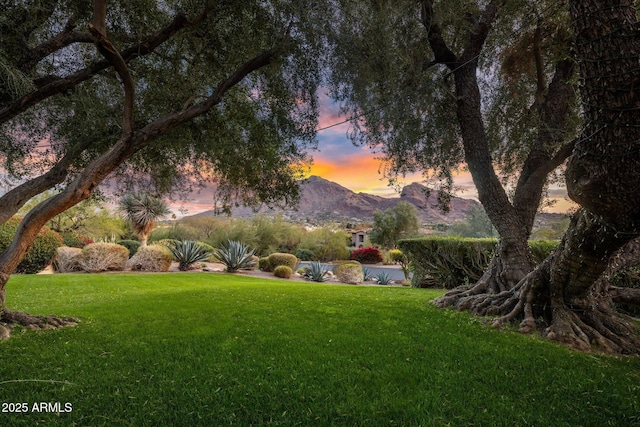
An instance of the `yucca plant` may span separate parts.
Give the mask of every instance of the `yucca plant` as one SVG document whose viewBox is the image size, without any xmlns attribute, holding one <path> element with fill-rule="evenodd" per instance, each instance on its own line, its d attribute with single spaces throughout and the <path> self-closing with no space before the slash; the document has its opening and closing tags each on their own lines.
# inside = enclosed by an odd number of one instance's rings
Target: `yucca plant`
<svg viewBox="0 0 640 427">
<path fill-rule="evenodd" d="M 317 282 L 324 282 L 330 279 L 327 276 L 328 270 L 318 261 L 310 263 L 309 267 L 305 267 L 305 272 L 303 276 L 305 279 Z"/>
<path fill-rule="evenodd" d="M 133 230 L 140 238 L 141 246 L 146 246 L 148 237 L 152 230 L 157 220 L 170 213 L 169 208 L 162 198 L 156 197 L 148 193 L 133 194 L 131 193 L 126 195 L 121 199 L 119 208 L 124 214 L 127 220 L 130 221 Z"/>
<path fill-rule="evenodd" d="M 167 246 L 171 251 L 174 257 L 179 263 L 179 270 L 184 271 L 188 271 L 194 263 L 208 261 L 211 254 L 207 247 L 195 241 L 187 240 L 182 241 L 174 241 L 167 245 Z"/>
<path fill-rule="evenodd" d="M 363 280 L 366 281 L 373 279 L 373 274 L 369 268 L 364 266 L 362 267 L 363 275 Z"/>
<path fill-rule="evenodd" d="M 214 255 L 220 262 L 226 266 L 226 272 L 235 272 L 241 269 L 248 269 L 253 267 L 256 263 L 255 259 L 253 258 L 254 250 L 250 250 L 248 246 L 238 241 L 233 241 L 229 240 L 226 244 L 222 243 L 220 247 L 214 250 Z"/>
</svg>

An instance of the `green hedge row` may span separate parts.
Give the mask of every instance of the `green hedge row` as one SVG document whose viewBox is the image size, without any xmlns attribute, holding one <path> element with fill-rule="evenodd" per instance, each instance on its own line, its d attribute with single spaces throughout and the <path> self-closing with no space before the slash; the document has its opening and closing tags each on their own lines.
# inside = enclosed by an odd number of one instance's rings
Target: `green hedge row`
<svg viewBox="0 0 640 427">
<path fill-rule="evenodd" d="M 497 239 L 489 239 L 451 238 L 427 238 L 402 240 L 398 242 L 398 247 L 407 255 L 413 266 L 413 285 L 418 287 L 431 286 L 440 286 L 450 289 L 468 283 L 473 283 L 480 279 L 490 261 L 497 244 Z M 540 262 L 548 256 L 558 245 L 558 241 L 530 241 L 529 244 L 536 262 Z"/>
</svg>

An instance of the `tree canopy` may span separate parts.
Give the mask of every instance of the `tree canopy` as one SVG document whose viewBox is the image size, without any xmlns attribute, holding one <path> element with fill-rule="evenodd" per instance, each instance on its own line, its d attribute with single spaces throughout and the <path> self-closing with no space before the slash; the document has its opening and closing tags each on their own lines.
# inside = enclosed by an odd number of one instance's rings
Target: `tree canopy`
<svg viewBox="0 0 640 427">
<path fill-rule="evenodd" d="M 316 2 L 312 7 L 301 1 L 202 1 L 180 0 L 135 2 L 95 0 L 93 10 L 83 3 L 68 1 L 2 1 L 0 63 L 0 162 L 10 190 L 0 197 L 0 222 L 6 221 L 31 198 L 53 188 L 57 193 L 32 209 L 22 220 L 12 244 L 0 254 L 0 299 L 4 320 L 10 316 L 4 300 L 6 282 L 44 223 L 88 197 L 108 178 L 128 189 L 150 189 L 161 192 L 197 184 L 208 176 L 214 176 L 228 203 L 234 189 L 242 188 L 246 203 L 289 201 L 297 195 L 297 181 L 309 160 L 307 148 L 313 148 L 317 116 L 316 92 L 322 75 L 320 65 L 324 45 L 322 29 L 331 15 L 329 2 Z"/>
</svg>

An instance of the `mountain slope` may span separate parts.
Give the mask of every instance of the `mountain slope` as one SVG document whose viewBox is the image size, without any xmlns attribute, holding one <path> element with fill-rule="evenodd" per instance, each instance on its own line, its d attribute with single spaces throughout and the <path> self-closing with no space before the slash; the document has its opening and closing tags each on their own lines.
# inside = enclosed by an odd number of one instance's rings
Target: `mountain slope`
<svg viewBox="0 0 640 427">
<path fill-rule="evenodd" d="M 390 209 L 397 205 L 400 201 L 406 201 L 416 206 L 421 222 L 449 222 L 465 219 L 467 210 L 473 206 L 480 206 L 477 201 L 456 197 L 452 198 L 449 212 L 445 213 L 437 205 L 438 191 L 432 190 L 427 198 L 428 188 L 418 183 L 414 183 L 404 187 L 402 191 L 398 197 L 387 198 L 365 193 L 356 193 L 340 185 L 317 176 L 312 176 L 301 183 L 301 197 L 298 205 L 284 210 L 261 208 L 257 213 L 276 213 L 281 212 L 292 219 L 303 220 L 347 220 L 356 219 L 366 221 L 372 220 L 374 211 Z M 232 212 L 235 217 L 245 217 L 257 214 L 249 208 L 235 208 Z M 214 216 L 214 211 L 206 211 L 196 216 Z"/>
</svg>

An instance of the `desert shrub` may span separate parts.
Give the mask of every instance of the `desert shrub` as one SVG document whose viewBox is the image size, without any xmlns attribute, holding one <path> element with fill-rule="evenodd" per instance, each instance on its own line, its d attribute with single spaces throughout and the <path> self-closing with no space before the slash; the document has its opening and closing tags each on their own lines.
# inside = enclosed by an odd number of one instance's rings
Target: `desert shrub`
<svg viewBox="0 0 640 427">
<path fill-rule="evenodd" d="M 293 271 L 289 266 L 285 265 L 280 265 L 275 268 L 273 272 L 275 276 L 280 278 L 289 279 L 292 277 Z"/>
<path fill-rule="evenodd" d="M 138 241 L 134 240 L 121 240 L 116 243 L 127 248 L 129 252 L 129 256 L 130 258 L 134 256 L 142 244 Z"/>
<path fill-rule="evenodd" d="M 351 236 L 343 231 L 336 231 L 326 228 L 319 228 L 305 234 L 302 238 L 300 243 L 297 248 L 298 250 L 302 249 L 306 249 L 313 252 L 317 260 L 325 262 L 337 259 L 342 259 L 349 258 L 349 254 L 348 245 L 351 240 Z"/>
<path fill-rule="evenodd" d="M 305 268 L 305 271 L 303 275 L 305 279 L 317 282 L 324 282 L 329 280 L 328 273 L 329 273 L 325 266 L 323 266 L 320 262 L 314 261 L 309 266 Z"/>
<path fill-rule="evenodd" d="M 85 236 L 80 235 L 74 232 L 65 232 L 61 234 L 63 241 L 64 246 L 75 248 L 82 248 L 89 244 L 94 243 L 93 240 Z"/>
<path fill-rule="evenodd" d="M 389 257 L 392 262 L 397 263 L 401 262 L 405 256 L 403 252 L 401 250 L 397 249 L 393 249 L 389 250 Z"/>
<path fill-rule="evenodd" d="M 215 250 L 215 257 L 226 266 L 226 272 L 235 272 L 241 269 L 247 269 L 252 268 L 255 264 L 254 251 L 249 249 L 247 245 L 237 241 L 229 241 L 225 244 L 223 244 Z"/>
<path fill-rule="evenodd" d="M 293 270 L 299 262 L 298 258 L 294 255 L 286 253 L 272 253 L 268 258 L 272 268 L 275 270 L 278 266 L 283 265 L 287 266 Z"/>
<path fill-rule="evenodd" d="M 341 265 L 346 264 L 351 264 L 356 265 L 362 267 L 359 261 L 353 260 L 336 260 L 331 263 L 333 272 L 334 274 L 337 273 L 337 270 Z"/>
<path fill-rule="evenodd" d="M 62 246 L 58 248 L 57 247 L 57 251 L 54 263 L 55 270 L 61 273 L 65 273 L 81 271 L 82 268 L 79 262 L 79 257 L 82 253 L 82 249 L 74 247 Z"/>
<path fill-rule="evenodd" d="M 468 283 L 473 283 L 480 279 L 488 265 L 494 252 L 497 241 L 493 239 L 486 239 L 458 238 L 451 237 L 445 238 L 408 239 L 399 241 L 398 246 L 407 256 L 413 269 L 412 286 L 421 287 L 432 285 L 438 285 L 450 289 Z M 535 261 L 540 262 L 544 259 L 554 250 L 558 243 L 557 241 L 530 241 L 529 244 Z"/>
<path fill-rule="evenodd" d="M 298 249 L 296 252 L 295 256 L 302 261 L 312 261 L 316 260 L 316 256 L 315 256 L 314 252 L 308 249 Z"/>
<path fill-rule="evenodd" d="M 259 270 L 266 272 L 271 272 L 274 270 L 273 269 L 270 262 L 268 257 L 263 257 L 258 259 L 258 266 Z"/>
<path fill-rule="evenodd" d="M 173 256 L 179 264 L 179 271 L 188 271 L 194 263 L 208 261 L 210 258 L 211 254 L 205 246 L 199 242 L 190 240 L 186 240 L 184 241 L 173 241 L 167 244 L 168 249 L 170 250 Z"/>
<path fill-rule="evenodd" d="M 78 257 L 79 264 L 82 270 L 87 272 L 114 271 L 119 271 L 124 270 L 126 261 L 129 259 L 129 252 L 126 247 L 112 243 L 94 243 L 88 245 L 83 248 L 81 253 Z"/>
<path fill-rule="evenodd" d="M 366 248 L 355 249 L 351 254 L 351 259 L 358 261 L 363 264 L 376 264 L 382 262 L 383 260 L 380 250 L 374 247 L 364 247 Z"/>
<path fill-rule="evenodd" d="M 147 245 L 139 248 L 135 254 L 126 262 L 126 266 L 132 270 L 137 271 L 160 272 L 164 272 L 168 271 L 173 260 L 173 255 L 168 247 L 161 245 Z"/>
<path fill-rule="evenodd" d="M 413 265 L 414 271 L 413 286 L 422 287 L 429 283 L 438 285 L 450 289 L 468 282 L 474 283 L 482 276 L 493 254 L 496 243 L 496 239 L 480 239 L 447 237 L 443 238 L 410 239 L 398 241 L 398 246 L 407 256 Z"/>
<path fill-rule="evenodd" d="M 336 276 L 340 282 L 350 284 L 358 284 L 363 282 L 364 276 L 361 265 L 350 263 L 344 263 L 336 268 Z"/>
<path fill-rule="evenodd" d="M 59 234 L 44 226 L 38 234 L 32 246 L 14 272 L 21 273 L 31 274 L 39 272 L 52 262 L 56 254 L 57 248 L 63 245 L 63 239 Z M 11 244 L 19 226 L 21 219 L 16 217 L 8 220 L 0 226 L 0 252 L 5 250 Z"/>
</svg>

